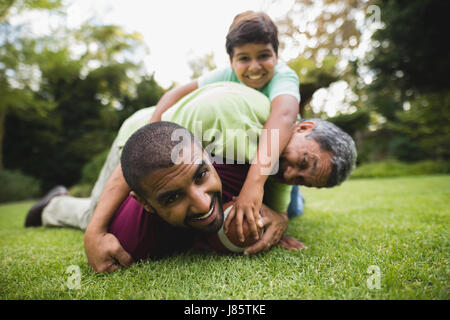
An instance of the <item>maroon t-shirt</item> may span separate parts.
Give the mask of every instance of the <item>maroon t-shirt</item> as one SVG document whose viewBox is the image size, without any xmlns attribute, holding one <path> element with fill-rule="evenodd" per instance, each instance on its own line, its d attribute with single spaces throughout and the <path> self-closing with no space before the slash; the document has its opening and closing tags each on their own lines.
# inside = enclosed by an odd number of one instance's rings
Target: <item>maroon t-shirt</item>
<svg viewBox="0 0 450 320">
<path fill-rule="evenodd" d="M 117 211 L 114 218 L 109 227 L 109 232 L 115 235 L 125 250 L 132 256 L 135 261 L 147 258 L 157 258 L 178 251 L 185 250 L 192 247 L 196 238 L 197 231 L 185 228 L 171 226 L 156 214 L 150 214 L 135 200 L 131 197 L 127 197 Z M 223 203 L 231 201 L 233 196 L 238 196 L 244 182 L 250 166 L 246 164 L 213 164 L 222 182 L 222 195 Z"/>
</svg>

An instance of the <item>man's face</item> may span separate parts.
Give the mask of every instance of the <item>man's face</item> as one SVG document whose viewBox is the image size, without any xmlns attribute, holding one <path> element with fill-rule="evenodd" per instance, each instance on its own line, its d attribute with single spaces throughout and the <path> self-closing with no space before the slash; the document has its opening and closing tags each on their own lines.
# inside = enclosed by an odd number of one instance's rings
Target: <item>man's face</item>
<svg viewBox="0 0 450 320">
<path fill-rule="evenodd" d="M 270 81 L 274 74 L 276 65 L 278 61 L 277 55 L 274 50 L 272 44 L 256 43 L 249 43 L 236 47 L 233 50 L 233 56 L 231 60 L 231 67 L 235 72 L 238 79 L 243 83 L 251 88 L 258 89 L 262 87 Z"/>
<path fill-rule="evenodd" d="M 140 201 L 149 212 L 155 212 L 167 222 L 173 226 L 182 227 L 189 227 L 204 232 L 210 233 L 217 232 L 223 224 L 223 213 L 221 197 L 222 187 L 220 179 L 216 171 L 210 162 L 206 154 L 200 148 L 196 146 L 197 151 L 189 159 L 184 159 L 181 164 L 177 164 L 169 168 L 161 169 L 154 171 L 142 182 L 147 194 L 144 202 Z"/>
<path fill-rule="evenodd" d="M 331 171 L 331 156 L 330 152 L 323 151 L 318 143 L 314 140 L 306 137 L 316 125 L 312 122 L 306 121 L 297 125 L 295 130 L 288 144 L 280 156 L 279 170 L 275 177 L 280 182 L 291 185 L 302 185 L 310 187 L 322 187 L 326 185 Z"/>
</svg>

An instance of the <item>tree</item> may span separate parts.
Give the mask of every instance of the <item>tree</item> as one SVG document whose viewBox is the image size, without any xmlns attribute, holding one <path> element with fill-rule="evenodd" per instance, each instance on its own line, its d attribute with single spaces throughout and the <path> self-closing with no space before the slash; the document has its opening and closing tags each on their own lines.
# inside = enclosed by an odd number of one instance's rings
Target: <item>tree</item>
<svg viewBox="0 0 450 320">
<path fill-rule="evenodd" d="M 6 70 L 2 89 L 6 91 L 16 90 L 12 96 L 29 99 L 22 104 L 16 99 L 8 105 L 6 117 L 6 137 L 4 146 L 5 156 L 5 166 L 12 169 L 16 168 L 41 179 L 44 189 L 56 183 L 73 184 L 79 180 L 82 166 L 91 158 L 109 147 L 123 118 L 121 111 L 132 101 L 143 101 L 150 95 L 144 87 L 153 81 L 155 92 L 158 86 L 153 79 L 145 79 L 138 91 L 137 88 L 142 76 L 141 66 L 131 60 L 133 52 L 140 49 L 141 43 L 139 34 L 128 34 L 117 26 L 99 26 L 85 25 L 77 30 L 69 30 L 62 28 L 51 36 L 30 39 L 17 37 L 9 42 L 0 61 L 10 62 L 11 70 L 19 71 L 25 67 L 28 76 L 35 71 L 37 77 L 19 77 L 20 73 Z M 72 51 L 74 43 L 78 49 L 77 54 Z M 17 88 L 10 85 L 13 79 Z M 19 96 L 17 90 L 21 90 Z"/>
<path fill-rule="evenodd" d="M 398 121 L 390 123 L 388 123 L 388 127 L 398 134 L 406 145 L 407 149 L 412 145 L 417 147 L 412 150 L 420 154 L 418 155 L 408 153 L 402 154 L 403 146 L 399 146 L 395 151 L 400 155 L 401 160 L 420 160 L 424 158 L 431 158 L 439 160 L 450 160 L 450 91 L 439 91 L 439 92 L 420 95 L 416 95 L 409 109 L 398 113 Z"/>
<path fill-rule="evenodd" d="M 11 26 L 8 21 L 12 14 L 16 15 L 27 10 L 54 10 L 62 8 L 61 0 L 6 0 L 0 4 L 0 95 L 3 99 L 0 99 L 0 172 L 3 168 L 3 150 L 5 119 L 10 109 L 16 108 L 22 110 L 32 108 L 37 108 L 38 112 L 44 112 L 45 109 L 51 107 L 51 103 L 49 104 L 42 103 L 39 99 L 35 99 L 33 92 L 38 80 L 36 75 L 35 60 L 36 56 L 34 52 L 36 42 L 26 36 L 26 29 L 22 26 Z"/>
<path fill-rule="evenodd" d="M 35 89 L 37 88 L 39 80 L 39 71 L 36 69 L 35 60 L 37 56 L 34 52 L 36 44 L 34 40 L 25 38 L 15 39 L 13 43 L 8 36 L 3 42 L 0 51 L 0 95 L 3 99 L 0 99 L 0 171 L 3 167 L 3 146 L 5 121 L 7 114 L 13 110 L 24 112 L 34 109 L 40 113 L 45 113 L 54 106 L 51 102 L 47 103 L 35 96 Z M 6 26 L 2 26 L 1 33 L 5 32 Z M 11 28 L 7 28 L 12 31 L 9 35 L 16 33 Z"/>
<path fill-rule="evenodd" d="M 338 81 L 345 81 L 348 85 L 346 92 L 347 98 L 356 96 L 356 85 L 359 75 L 358 66 L 355 62 L 358 55 L 362 52 L 360 45 L 375 28 L 378 17 L 377 7 L 373 6 L 374 1 L 356 0 L 341 0 L 337 1 L 325 0 L 321 1 L 301 0 L 296 0 L 287 14 L 276 21 L 280 35 L 280 50 L 290 54 L 295 52 L 299 55 L 288 63 L 299 74 L 301 99 L 300 108 L 301 115 L 304 116 L 306 111 L 313 113 L 311 109 L 307 108 L 314 93 L 320 89 L 326 88 Z M 338 105 L 338 113 L 349 112 Z M 351 102 L 355 107 L 350 109 L 358 108 L 364 104 Z"/>
<path fill-rule="evenodd" d="M 165 92 L 165 90 L 157 83 L 153 74 L 143 76 L 136 88 L 136 93 L 135 97 L 130 97 L 123 102 L 123 107 L 120 111 L 120 122 L 122 122 L 138 110 L 142 108 L 156 105 L 157 103 Z"/>
<path fill-rule="evenodd" d="M 191 79 L 196 79 L 201 76 L 204 72 L 205 71 L 210 71 L 215 69 L 216 65 L 214 61 L 214 53 L 210 53 L 200 58 L 196 58 L 192 59 L 188 62 L 188 64 L 192 72 Z"/>
<path fill-rule="evenodd" d="M 337 70 L 336 69 L 336 64 L 337 60 L 336 57 L 329 56 L 323 59 L 325 60 L 320 65 L 320 67 L 311 59 L 299 57 L 288 62 L 288 64 L 298 75 L 300 84 L 300 94 L 301 98 L 300 105 L 300 114 L 303 118 L 305 115 L 305 110 L 313 95 L 318 89 L 328 86 L 339 79 Z"/>
<path fill-rule="evenodd" d="M 311 58 L 316 62 L 321 62 L 323 58 L 329 55 L 333 55 L 342 58 L 348 59 L 352 50 L 357 48 L 364 30 L 367 29 L 365 15 L 371 13 L 370 7 L 374 1 L 352 0 L 324 0 L 320 1 L 302 0 L 296 0 L 291 9 L 285 16 L 276 21 L 280 32 L 280 50 L 284 49 L 295 48 L 301 57 L 307 58 Z"/>
<path fill-rule="evenodd" d="M 18 14 L 26 10 L 49 10 L 60 9 L 62 6 L 61 0 L 3 0 L 0 4 L 0 24 L 2 24 L 11 16 L 11 12 L 15 10 L 15 14 Z"/>
<path fill-rule="evenodd" d="M 381 18 L 386 26 L 378 31 L 372 36 L 375 45 L 368 59 L 368 65 L 376 74 L 374 85 L 377 89 L 380 83 L 384 83 L 386 87 L 393 85 L 404 93 L 409 90 L 413 93 L 423 93 L 439 91 L 450 88 L 450 80 L 448 76 L 450 65 L 448 54 L 447 41 L 443 37 L 443 31 L 449 29 L 450 22 L 446 14 L 450 8 L 450 3 L 446 1 L 426 0 L 416 0 L 412 1 L 383 1 L 379 3 L 382 11 Z"/>
<path fill-rule="evenodd" d="M 375 76 L 374 80 L 366 89 L 368 93 L 368 105 L 386 119 L 384 128 L 392 132 L 393 138 L 389 142 L 392 154 L 403 160 L 415 161 L 425 157 L 450 160 L 449 148 L 450 140 L 449 132 L 450 82 L 448 75 L 450 71 L 450 63 L 448 59 L 447 40 L 442 38 L 442 32 L 449 29 L 450 23 L 446 16 L 450 6 L 447 1 L 416 0 L 412 1 L 382 1 L 378 3 L 381 8 L 381 16 L 385 27 L 377 31 L 373 36 L 373 49 L 364 61 Z"/>
</svg>

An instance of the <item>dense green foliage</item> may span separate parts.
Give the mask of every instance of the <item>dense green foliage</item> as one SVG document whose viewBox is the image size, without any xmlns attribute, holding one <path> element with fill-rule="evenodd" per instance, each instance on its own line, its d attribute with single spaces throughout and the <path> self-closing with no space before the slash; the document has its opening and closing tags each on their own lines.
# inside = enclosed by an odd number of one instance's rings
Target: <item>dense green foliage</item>
<svg viewBox="0 0 450 320">
<path fill-rule="evenodd" d="M 386 0 L 377 2 L 381 9 L 381 19 L 385 26 L 374 34 L 372 39 L 380 44 L 372 51 L 373 57 L 368 64 L 377 72 L 377 79 L 375 85 L 379 85 L 385 88 L 392 85 L 404 93 L 409 89 L 415 93 L 436 92 L 450 88 L 450 80 L 448 76 L 450 65 L 447 42 L 443 37 L 444 30 L 449 30 L 450 22 L 447 16 L 450 6 L 447 1 L 425 0 L 402 1 Z"/>
<path fill-rule="evenodd" d="M 32 177 L 25 175 L 19 171 L 2 170 L 0 173 L 0 203 L 5 202 L 15 201 L 27 199 L 32 199 L 37 197 L 40 193 L 40 184 L 38 180 Z"/>
<path fill-rule="evenodd" d="M 450 160 L 450 81 L 448 75 L 450 71 L 447 44 L 443 37 L 443 30 L 450 29 L 450 22 L 446 15 L 450 8 L 449 2 L 428 0 L 396 1 L 377 2 L 381 9 L 381 19 L 386 27 L 377 31 L 372 38 L 375 47 L 365 60 L 375 74 L 375 79 L 367 88 L 368 97 L 367 104 L 371 110 L 378 112 L 388 121 L 383 124 L 384 130 L 389 130 L 393 138 L 390 142 L 390 154 L 401 160 L 408 161 L 430 159 Z"/>
<path fill-rule="evenodd" d="M 131 53 L 144 48 L 139 33 L 125 33 L 121 27 L 112 25 L 99 26 L 86 24 L 76 31 L 63 28 L 50 37 L 30 38 L 26 30 L 26 26 L 13 26 L 4 21 L 0 29 L 0 34 L 4 36 L 1 41 L 0 58 L 0 95 L 5 98 L 0 101 L 0 139 L 0 165 L 10 169 L 17 169 L 40 180 L 44 191 L 56 184 L 74 185 L 82 178 L 82 169 L 93 157 L 109 148 L 123 120 L 142 107 L 156 104 L 164 91 L 156 82 L 152 76 L 144 74 L 140 65 L 128 57 Z M 78 46 L 78 53 L 74 54 L 74 46 Z"/>
</svg>

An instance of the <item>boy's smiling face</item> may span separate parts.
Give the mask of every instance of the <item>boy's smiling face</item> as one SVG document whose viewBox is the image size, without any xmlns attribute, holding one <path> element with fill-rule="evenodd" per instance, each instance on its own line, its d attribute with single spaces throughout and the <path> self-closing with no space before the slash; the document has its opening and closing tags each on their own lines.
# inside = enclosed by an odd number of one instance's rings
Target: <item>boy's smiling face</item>
<svg viewBox="0 0 450 320">
<path fill-rule="evenodd" d="M 238 46 L 233 49 L 233 56 L 230 61 L 232 69 L 234 70 L 239 81 L 252 88 L 257 89 L 261 88 L 271 80 L 274 74 L 276 65 L 278 61 L 278 57 L 273 48 L 272 44 L 268 43 L 248 43 L 241 46 Z"/>
</svg>

